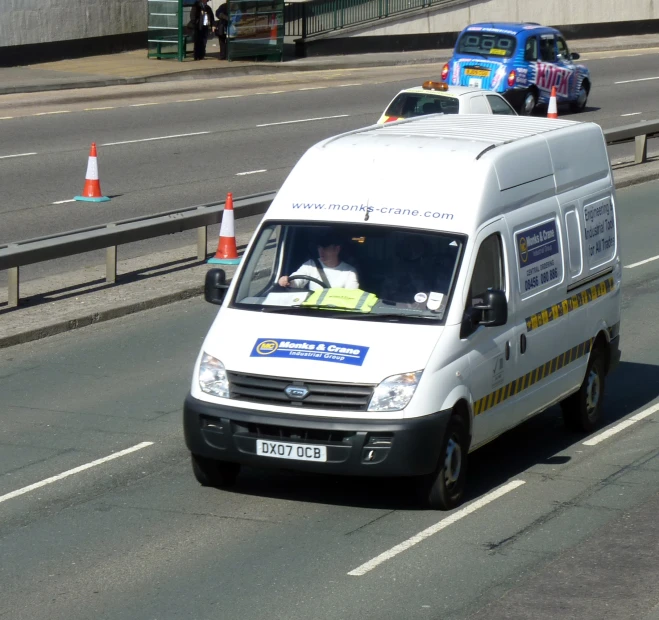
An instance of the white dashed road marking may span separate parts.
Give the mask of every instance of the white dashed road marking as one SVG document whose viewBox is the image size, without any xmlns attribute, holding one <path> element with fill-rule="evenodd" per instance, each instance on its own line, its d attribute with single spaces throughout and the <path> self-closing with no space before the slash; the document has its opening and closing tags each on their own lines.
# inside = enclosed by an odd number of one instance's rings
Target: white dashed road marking
<svg viewBox="0 0 659 620">
<path fill-rule="evenodd" d="M 5 159 L 23 157 L 35 155 L 38 153 L 32 152 L 29 153 L 14 154 L 10 155 L 0 156 L 0 159 Z"/>
<path fill-rule="evenodd" d="M 75 202 L 75 199 L 69 199 L 65 200 L 57 201 L 50 204 L 56 205 L 68 203 Z"/>
<path fill-rule="evenodd" d="M 236 176 L 241 176 L 254 174 L 266 172 L 268 171 L 265 169 L 261 169 L 259 170 L 248 171 L 244 172 L 236 173 Z"/>
<path fill-rule="evenodd" d="M 179 138 L 201 135 L 209 134 L 209 131 L 205 131 L 203 132 L 199 132 L 158 137 L 149 138 L 109 143 L 101 144 L 101 146 L 110 146 L 128 144 L 144 142 L 160 140 Z"/>
<path fill-rule="evenodd" d="M 641 78 L 629 80 L 614 82 L 614 84 L 626 84 L 630 83 L 647 81 L 658 80 L 659 76 L 655 77 L 653 77 Z"/>
<path fill-rule="evenodd" d="M 659 411 L 659 404 L 657 404 L 625 420 L 594 437 L 582 443 L 588 446 L 594 446 L 627 428 L 632 425 L 642 420 L 656 412 Z"/>
<path fill-rule="evenodd" d="M 631 113 L 621 114 L 621 117 L 626 117 L 638 115 L 642 114 L 642 112 L 633 112 L 635 113 Z"/>
<path fill-rule="evenodd" d="M 452 514 L 434 525 L 422 531 L 414 536 L 347 573 L 349 576 L 362 576 L 377 567 L 377 566 L 403 552 L 472 513 L 524 484 L 524 480 L 513 480 Z"/>
<path fill-rule="evenodd" d="M 630 269 L 649 263 L 654 261 L 659 260 L 659 255 L 653 257 L 628 265 L 625 266 L 626 269 Z"/>
<path fill-rule="evenodd" d="M 342 114 L 344 115 L 339 115 L 313 118 L 296 120 L 271 123 L 261 124 L 257 125 L 257 127 L 266 127 L 270 126 L 290 124 L 308 122 L 318 121 L 332 119 L 340 118 L 344 118 L 350 116 L 347 114 Z"/>
<path fill-rule="evenodd" d="M 149 446 L 153 445 L 153 442 L 143 442 L 130 448 L 117 452 L 111 454 L 105 457 L 88 463 L 33 484 L 14 491 L 4 495 L 0 496 L 0 503 L 4 502 L 39 488 L 81 472 L 96 466 L 121 457 Z"/>
</svg>

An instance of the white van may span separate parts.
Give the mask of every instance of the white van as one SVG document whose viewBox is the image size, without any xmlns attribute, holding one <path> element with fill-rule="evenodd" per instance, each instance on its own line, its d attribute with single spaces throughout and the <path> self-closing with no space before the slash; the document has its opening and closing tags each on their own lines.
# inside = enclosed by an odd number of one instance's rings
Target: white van
<svg viewBox="0 0 659 620">
<path fill-rule="evenodd" d="M 508 116 L 437 115 L 366 128 L 325 140 L 309 149 L 292 171 L 261 222 L 230 285 L 220 269 L 207 272 L 206 299 L 222 306 L 199 354 L 184 411 L 185 436 L 197 479 L 206 486 L 232 485 L 241 465 L 339 474 L 412 477 L 426 505 L 444 510 L 457 506 L 463 495 L 467 454 L 555 403 L 561 403 L 567 426 L 591 432 L 600 416 L 606 375 L 619 360 L 620 290 L 621 270 L 612 175 L 602 132 L 598 124 Z"/>
</svg>

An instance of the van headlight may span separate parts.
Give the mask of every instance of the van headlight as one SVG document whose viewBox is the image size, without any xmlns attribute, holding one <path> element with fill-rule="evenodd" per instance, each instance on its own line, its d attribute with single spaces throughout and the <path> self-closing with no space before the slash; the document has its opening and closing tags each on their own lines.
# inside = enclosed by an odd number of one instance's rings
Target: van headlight
<svg viewBox="0 0 659 620">
<path fill-rule="evenodd" d="M 202 392 L 218 397 L 229 398 L 229 383 L 225 368 L 222 362 L 204 352 L 199 367 L 199 384 Z"/>
<path fill-rule="evenodd" d="M 378 412 L 402 410 L 408 405 L 415 391 L 419 381 L 422 375 L 422 371 L 414 372 L 391 376 L 382 381 L 375 389 L 368 407 L 368 411 Z"/>
</svg>

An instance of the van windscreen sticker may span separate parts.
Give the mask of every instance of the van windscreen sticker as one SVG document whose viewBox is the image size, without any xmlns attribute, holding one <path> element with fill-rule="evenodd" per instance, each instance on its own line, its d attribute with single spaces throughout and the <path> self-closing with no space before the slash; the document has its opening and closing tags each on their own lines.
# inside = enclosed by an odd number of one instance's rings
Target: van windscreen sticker
<svg viewBox="0 0 659 620">
<path fill-rule="evenodd" d="M 361 366 L 369 349 L 363 346 L 323 341 L 303 340 L 272 338 L 258 338 L 249 357 L 280 357 L 330 362 Z"/>
<path fill-rule="evenodd" d="M 519 270 L 519 284 L 522 297 L 526 297 L 547 289 L 563 280 L 563 263 L 561 257 L 559 234 L 555 220 L 551 220 L 516 233 L 515 238 Z"/>
</svg>

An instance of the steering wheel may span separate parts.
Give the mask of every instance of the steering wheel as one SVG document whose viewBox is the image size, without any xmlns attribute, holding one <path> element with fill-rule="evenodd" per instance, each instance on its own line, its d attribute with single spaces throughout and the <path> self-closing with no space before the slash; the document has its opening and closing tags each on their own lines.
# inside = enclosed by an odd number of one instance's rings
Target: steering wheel
<svg viewBox="0 0 659 620">
<path fill-rule="evenodd" d="M 307 280 L 313 282 L 317 284 L 323 288 L 330 288 L 326 285 L 320 280 L 314 277 L 305 275 L 295 275 L 288 278 L 289 282 L 293 280 Z"/>
</svg>

